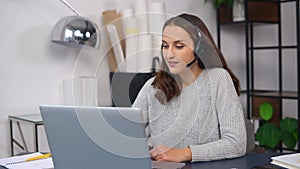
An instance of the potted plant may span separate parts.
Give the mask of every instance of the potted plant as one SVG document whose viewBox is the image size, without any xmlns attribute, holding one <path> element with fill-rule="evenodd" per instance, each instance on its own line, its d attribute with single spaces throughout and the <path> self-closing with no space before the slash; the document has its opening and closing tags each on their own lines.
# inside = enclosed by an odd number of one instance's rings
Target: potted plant
<svg viewBox="0 0 300 169">
<path fill-rule="evenodd" d="M 219 8 L 223 5 L 226 5 L 228 7 L 232 7 L 233 5 L 234 0 L 213 0 L 213 4 L 215 8 Z M 209 0 L 204 0 L 207 1 Z"/>
<path fill-rule="evenodd" d="M 221 23 L 224 22 L 238 21 L 242 21 L 245 20 L 244 15 L 244 0 L 213 0 L 213 6 L 218 9 L 220 10 Z M 209 0 L 204 0 L 207 1 Z"/>
<path fill-rule="evenodd" d="M 290 117 L 285 117 L 284 119 L 280 120 L 280 124 L 279 126 L 275 124 L 269 122 L 273 115 L 273 108 L 271 104 L 267 102 L 263 102 L 259 107 L 259 114 L 263 121 L 264 119 L 264 124 L 259 127 L 256 132 L 255 137 L 256 141 L 258 141 L 260 146 L 265 146 L 263 147 L 269 148 L 273 150 L 277 148 L 281 142 L 289 149 L 294 149 L 296 145 L 298 138 L 298 120 L 294 118 Z"/>
</svg>

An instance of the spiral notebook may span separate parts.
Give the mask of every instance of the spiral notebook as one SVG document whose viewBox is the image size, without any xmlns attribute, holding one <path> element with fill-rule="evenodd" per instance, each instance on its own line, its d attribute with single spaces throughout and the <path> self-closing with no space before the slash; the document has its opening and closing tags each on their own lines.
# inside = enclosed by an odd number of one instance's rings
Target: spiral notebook
<svg viewBox="0 0 300 169">
<path fill-rule="evenodd" d="M 53 164 L 51 156 L 50 158 L 41 159 L 27 162 L 26 159 L 38 156 L 43 154 L 37 152 L 35 153 L 29 154 L 5 158 L 0 159 L 0 166 L 3 166 L 9 169 L 38 169 L 53 168 Z"/>
</svg>

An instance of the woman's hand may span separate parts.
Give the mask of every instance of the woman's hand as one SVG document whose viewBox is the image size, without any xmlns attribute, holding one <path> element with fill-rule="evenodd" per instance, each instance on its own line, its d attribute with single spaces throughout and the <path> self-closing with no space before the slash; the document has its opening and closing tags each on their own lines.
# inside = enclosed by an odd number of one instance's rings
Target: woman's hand
<svg viewBox="0 0 300 169">
<path fill-rule="evenodd" d="M 192 155 L 191 151 L 189 147 L 183 148 L 172 148 L 162 145 L 160 145 L 150 150 L 150 155 L 153 160 L 160 161 L 176 162 L 180 162 L 191 161 L 192 159 Z"/>
</svg>

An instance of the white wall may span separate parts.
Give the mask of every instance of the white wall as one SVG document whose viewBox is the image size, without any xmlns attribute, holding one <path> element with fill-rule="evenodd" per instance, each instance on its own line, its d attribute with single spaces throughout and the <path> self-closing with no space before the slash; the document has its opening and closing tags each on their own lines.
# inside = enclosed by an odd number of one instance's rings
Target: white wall
<svg viewBox="0 0 300 169">
<path fill-rule="evenodd" d="M 83 73 L 97 74 L 99 83 L 98 102 L 99 105 L 111 105 L 109 90 L 108 75 L 109 70 L 108 66 L 108 62 L 101 52 L 106 50 L 104 44 L 103 51 L 99 51 L 96 56 L 91 55 L 87 52 L 58 45 L 50 42 L 51 31 L 55 23 L 62 17 L 74 14 L 58 0 L 1 0 L 0 11 L 0 15 L 1 27 L 0 25 L 1 39 L 0 43 L 1 49 L 0 76 L 1 78 L 0 93 L 0 158 L 10 156 L 8 115 L 39 113 L 38 105 L 43 104 L 63 104 L 63 94 L 62 83 L 64 79 L 72 78 L 76 63 L 80 62 Z M 174 15 L 184 12 L 192 13 L 201 17 L 207 24 L 212 33 L 216 36 L 215 19 L 215 11 L 210 3 L 206 3 L 202 0 L 163 0 L 166 4 L 167 13 Z M 88 0 L 84 1 L 76 0 L 67 1 L 79 11 L 82 16 L 88 17 L 96 22 L 101 26 L 101 15 L 104 10 L 115 9 L 119 10 L 124 8 L 133 7 L 134 0 Z M 46 151 L 48 150 L 43 129 L 40 136 L 41 142 L 41 151 Z M 29 137 L 25 141 L 30 142 L 32 129 L 28 126 L 24 126 Z M 99 72 L 95 72 L 95 64 L 100 62 Z M 156 2 L 153 0 L 149 0 L 149 2 Z M 29 148 L 33 148 L 31 144 Z"/>
<path fill-rule="evenodd" d="M 58 0 L 1 0 L 0 11 L 1 52 L 0 73 L 1 80 L 0 91 L 0 158 L 10 156 L 8 115 L 39 113 L 38 105 L 43 104 L 63 104 L 63 80 L 73 77 L 75 70 L 79 74 L 96 74 L 99 82 L 98 101 L 98 105 L 111 105 L 108 76 L 109 71 L 107 58 L 103 55 L 107 50 L 106 39 L 103 40 L 102 47 L 99 51 L 92 53 L 57 45 L 50 42 L 51 31 L 55 23 L 64 16 L 73 15 L 71 11 Z M 243 89 L 245 86 L 245 56 L 244 29 L 240 27 L 231 27 L 222 27 L 222 50 L 230 66 L 240 79 Z M 166 4 L 167 13 L 171 15 L 175 15 L 183 12 L 195 14 L 201 17 L 207 25 L 214 37 L 216 38 L 216 21 L 215 10 L 209 2 L 204 3 L 204 0 L 163 0 Z M 101 26 L 101 15 L 104 10 L 114 9 L 119 10 L 133 6 L 135 0 L 68 0 L 82 15 L 88 17 L 93 20 Z M 290 57 L 284 60 L 285 64 L 284 68 L 289 72 L 284 75 L 287 82 L 283 84 L 285 88 L 293 90 L 296 88 L 295 57 Z M 264 28 L 259 28 L 256 41 L 271 42 L 277 41 L 273 34 Z M 261 87 L 277 87 L 273 82 L 275 78 L 272 72 L 268 72 L 266 82 L 255 84 Z M 289 13 L 291 6 L 288 5 L 283 7 L 283 12 L 286 19 L 283 20 L 285 25 L 289 25 L 295 21 L 289 18 L 294 14 Z M 262 58 L 261 65 L 258 69 L 266 70 L 269 68 L 272 70 L 276 61 Z M 291 39 L 295 38 L 295 30 L 290 30 L 293 26 L 284 28 L 284 42 L 288 42 Z M 48 151 L 48 148 L 42 127 L 40 138 L 41 151 Z M 29 136 L 26 140 L 29 144 L 32 138 L 31 134 L 32 130 L 29 126 L 24 126 L 26 130 L 26 135 Z M 294 103 L 288 102 L 285 107 L 291 112 L 294 112 Z M 263 74 L 257 74 L 260 79 L 265 79 Z M 99 69 L 95 68 L 99 62 Z M 149 2 L 155 2 L 155 0 L 149 0 Z M 289 53 L 294 51 L 287 51 L 284 53 Z M 29 148 L 33 148 L 31 144 Z"/>
</svg>

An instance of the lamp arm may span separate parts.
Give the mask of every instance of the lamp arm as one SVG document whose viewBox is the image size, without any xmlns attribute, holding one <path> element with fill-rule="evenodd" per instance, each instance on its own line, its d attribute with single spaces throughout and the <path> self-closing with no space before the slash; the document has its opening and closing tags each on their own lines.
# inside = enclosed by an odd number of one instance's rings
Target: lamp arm
<svg viewBox="0 0 300 169">
<path fill-rule="evenodd" d="M 80 16 L 80 13 L 71 5 L 66 1 L 64 0 L 59 0 L 63 3 L 70 9 L 78 16 Z"/>
</svg>

